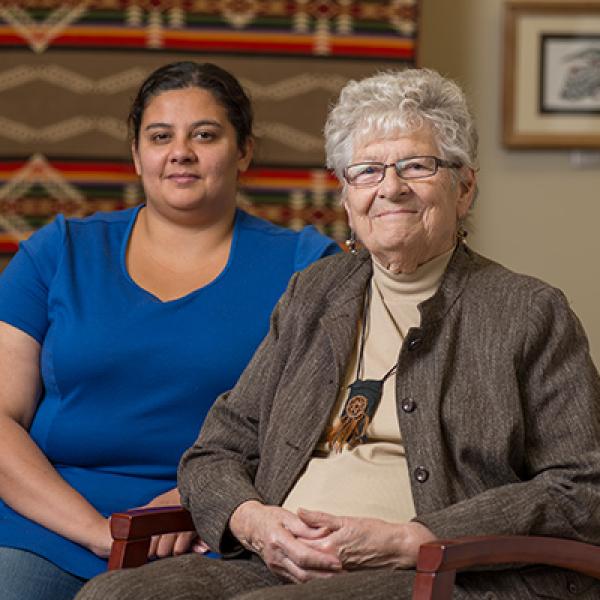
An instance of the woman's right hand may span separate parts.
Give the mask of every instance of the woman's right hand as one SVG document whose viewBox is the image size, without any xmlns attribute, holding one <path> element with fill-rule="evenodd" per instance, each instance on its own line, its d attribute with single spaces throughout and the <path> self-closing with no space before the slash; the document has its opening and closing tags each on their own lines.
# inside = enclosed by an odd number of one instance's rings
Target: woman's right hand
<svg viewBox="0 0 600 600">
<path fill-rule="evenodd" d="M 175 556 L 191 552 L 203 554 L 209 551 L 207 544 L 200 539 L 195 531 L 182 532 L 169 534 L 164 534 L 152 537 L 148 554 L 148 559 L 157 558 L 163 558 L 171 556 Z M 170 506 L 179 506 L 181 503 L 180 495 L 176 487 L 164 493 L 157 496 L 140 508 L 148 508 Z"/>
<path fill-rule="evenodd" d="M 113 540 L 110 530 L 110 518 L 106 518 L 99 514 L 97 519 L 93 526 L 89 530 L 90 538 L 86 546 L 89 550 L 101 558 L 108 558 L 110 554 Z"/>
<path fill-rule="evenodd" d="M 311 547 L 298 538 L 319 539 L 328 533 L 327 529 L 310 527 L 294 514 L 280 507 L 264 505 L 254 499 L 241 504 L 232 514 L 229 524 L 231 533 L 249 550 L 259 554 L 270 570 L 284 579 L 298 583 L 305 582 L 315 578 L 329 577 L 341 570 L 342 566 L 338 557 Z"/>
<path fill-rule="evenodd" d="M 195 532 L 184 532 L 173 534 L 168 534 L 152 537 L 148 555 L 149 559 L 180 555 L 188 552 L 205 553 L 209 550 L 208 546 L 200 540 Z M 98 517 L 90 527 L 86 528 L 89 540 L 84 545 L 92 552 L 101 558 L 109 558 L 113 540 L 110 528 L 110 519 L 98 514 Z M 164 505 L 153 501 L 146 506 L 159 506 Z"/>
</svg>

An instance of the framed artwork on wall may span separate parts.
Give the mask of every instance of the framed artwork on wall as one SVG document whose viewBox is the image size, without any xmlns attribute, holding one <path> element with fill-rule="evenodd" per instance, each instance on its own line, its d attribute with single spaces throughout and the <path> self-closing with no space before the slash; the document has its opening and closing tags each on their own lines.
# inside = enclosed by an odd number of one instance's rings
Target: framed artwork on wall
<svg viewBox="0 0 600 600">
<path fill-rule="evenodd" d="M 600 148 L 600 0 L 508 0 L 505 6 L 503 136 L 504 144 L 509 147 L 534 148 Z"/>
</svg>

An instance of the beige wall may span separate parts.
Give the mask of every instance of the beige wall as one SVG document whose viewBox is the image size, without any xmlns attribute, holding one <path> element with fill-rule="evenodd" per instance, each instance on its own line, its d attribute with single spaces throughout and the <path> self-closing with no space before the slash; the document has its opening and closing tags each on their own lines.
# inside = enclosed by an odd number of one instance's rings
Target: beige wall
<svg viewBox="0 0 600 600">
<path fill-rule="evenodd" d="M 422 0 L 420 65 L 433 68 L 457 80 L 467 89 L 480 132 L 480 195 L 474 211 L 469 240 L 473 248 L 515 270 L 539 277 L 564 291 L 587 331 L 596 365 L 600 366 L 600 164 L 588 169 L 576 169 L 571 166 L 569 151 L 518 151 L 504 149 L 501 143 L 501 92 L 502 88 L 503 0 Z"/>
</svg>

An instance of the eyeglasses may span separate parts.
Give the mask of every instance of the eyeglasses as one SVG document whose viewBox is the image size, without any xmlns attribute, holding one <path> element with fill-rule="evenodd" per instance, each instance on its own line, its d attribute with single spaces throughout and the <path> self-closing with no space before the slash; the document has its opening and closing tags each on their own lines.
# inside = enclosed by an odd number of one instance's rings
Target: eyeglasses
<svg viewBox="0 0 600 600">
<path fill-rule="evenodd" d="M 351 164 L 344 169 L 343 174 L 346 181 L 351 185 L 355 187 L 368 187 L 376 185 L 384 180 L 386 169 L 394 166 L 397 176 L 404 180 L 421 179 L 430 177 L 436 174 L 439 167 L 448 168 L 459 168 L 463 165 L 459 163 L 453 163 L 434 156 L 415 156 L 398 160 L 393 163 L 387 164 L 380 162 L 367 162 Z"/>
</svg>

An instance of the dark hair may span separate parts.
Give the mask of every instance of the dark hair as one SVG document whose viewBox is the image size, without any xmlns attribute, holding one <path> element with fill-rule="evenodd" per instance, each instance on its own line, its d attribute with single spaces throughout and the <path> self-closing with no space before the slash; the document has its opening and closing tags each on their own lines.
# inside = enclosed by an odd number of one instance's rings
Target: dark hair
<svg viewBox="0 0 600 600">
<path fill-rule="evenodd" d="M 246 143 L 252 135 L 253 112 L 249 98 L 236 78 L 227 71 L 211 63 L 198 63 L 191 61 L 182 61 L 165 65 L 152 72 L 142 84 L 132 104 L 128 118 L 129 133 L 131 138 L 137 147 L 139 140 L 139 133 L 144 110 L 151 99 L 163 92 L 168 91 L 196 87 L 211 92 L 214 97 L 226 110 L 228 117 L 236 132 L 238 147 L 241 151 L 245 150 Z"/>
</svg>

